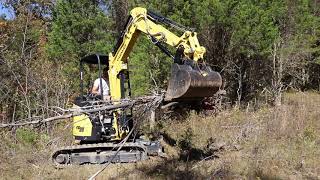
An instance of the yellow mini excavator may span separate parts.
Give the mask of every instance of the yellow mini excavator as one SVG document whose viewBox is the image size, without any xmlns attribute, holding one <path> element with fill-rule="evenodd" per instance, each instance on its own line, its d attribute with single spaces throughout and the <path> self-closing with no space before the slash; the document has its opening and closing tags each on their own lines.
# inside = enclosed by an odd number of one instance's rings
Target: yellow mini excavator
<svg viewBox="0 0 320 180">
<path fill-rule="evenodd" d="M 83 90 L 83 64 L 97 64 L 99 69 L 99 75 L 101 78 L 101 70 L 103 66 L 108 67 L 110 94 L 114 104 L 130 96 L 130 89 L 128 65 L 128 57 L 138 37 L 142 34 L 147 36 L 153 44 L 160 48 L 160 50 L 173 59 L 171 74 L 164 100 L 167 103 L 173 102 L 200 101 L 204 98 L 213 96 L 219 89 L 222 83 L 222 79 L 219 73 L 212 70 L 205 64 L 204 57 L 206 49 L 198 43 L 197 33 L 162 16 L 138 6 L 131 11 L 125 27 L 113 50 L 108 56 L 95 54 L 87 56 L 81 59 L 80 66 L 81 86 Z M 58 165 L 77 164 L 100 164 L 110 162 L 134 162 L 147 159 L 149 155 L 156 155 L 161 152 L 161 147 L 159 141 L 152 141 L 140 140 L 137 138 L 128 138 L 133 127 L 132 114 L 126 110 L 120 109 L 109 111 L 103 109 L 97 113 L 96 111 L 89 111 L 73 118 L 73 134 L 79 143 L 78 145 L 63 147 L 55 151 L 52 156 L 53 162 Z M 81 98 L 76 100 L 75 106 L 80 109 L 88 107 L 88 96 L 81 96 Z M 168 27 L 177 29 L 183 35 L 179 36 L 167 29 Z M 165 46 L 173 46 L 176 50 L 173 54 Z M 117 148 L 124 139 L 128 140 L 121 145 L 121 150 L 117 152 Z"/>
</svg>

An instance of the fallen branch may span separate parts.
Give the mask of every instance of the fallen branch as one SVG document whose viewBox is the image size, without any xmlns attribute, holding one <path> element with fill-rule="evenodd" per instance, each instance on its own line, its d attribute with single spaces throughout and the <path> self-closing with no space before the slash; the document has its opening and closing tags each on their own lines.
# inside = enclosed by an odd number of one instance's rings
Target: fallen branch
<svg viewBox="0 0 320 180">
<path fill-rule="evenodd" d="M 66 119 L 71 117 L 75 115 L 73 114 L 65 114 L 67 115 L 63 115 L 52 117 L 45 119 L 36 120 L 27 122 L 19 123 L 3 124 L 0 125 L 0 128 L 4 128 L 16 126 L 22 126 L 36 124 L 48 122 L 58 120 Z"/>
<path fill-rule="evenodd" d="M 115 101 L 113 101 L 119 104 L 116 104 L 110 105 L 108 101 L 107 104 L 105 104 L 95 105 L 78 108 L 65 109 L 56 107 L 54 108 L 61 110 L 63 115 L 56 116 L 44 119 L 39 119 L 31 121 L 22 122 L 18 123 L 0 124 L 0 128 L 5 128 L 17 126 L 23 126 L 36 124 L 43 123 L 60 120 L 64 120 L 72 117 L 87 113 L 92 113 L 102 111 L 109 111 L 121 108 L 127 108 L 132 107 L 136 105 L 147 104 L 151 107 L 156 106 L 162 101 L 163 97 L 162 95 L 153 95 L 155 96 L 151 96 L 139 97 L 133 100 L 129 100 Z"/>
<path fill-rule="evenodd" d="M 18 126 L 23 126 L 35 124 L 44 123 L 52 121 L 68 119 L 69 118 L 80 115 L 84 113 L 89 113 L 101 111 L 107 111 L 121 108 L 125 108 L 131 106 L 133 106 L 134 103 L 130 102 L 132 103 L 125 103 L 113 105 L 102 106 L 102 107 L 84 110 L 80 109 L 71 109 L 66 111 L 71 113 L 66 114 L 52 117 L 44 119 L 42 119 L 31 121 L 20 123 L 2 124 L 1 123 L 0 128 L 4 128 Z"/>
</svg>

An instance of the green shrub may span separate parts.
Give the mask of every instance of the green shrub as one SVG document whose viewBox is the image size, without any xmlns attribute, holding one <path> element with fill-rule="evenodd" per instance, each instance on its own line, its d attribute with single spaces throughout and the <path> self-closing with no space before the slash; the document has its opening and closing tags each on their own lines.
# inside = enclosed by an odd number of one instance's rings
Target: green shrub
<svg viewBox="0 0 320 180">
<path fill-rule="evenodd" d="M 16 134 L 17 140 L 23 143 L 28 144 L 35 144 L 38 138 L 39 138 L 39 134 L 30 129 L 24 128 L 20 128 L 22 129 L 17 129 Z"/>
<path fill-rule="evenodd" d="M 309 126 L 305 128 L 303 133 L 304 137 L 305 140 L 310 141 L 314 141 L 316 138 L 316 132 L 314 128 L 310 126 Z"/>
<path fill-rule="evenodd" d="M 189 127 L 184 133 L 181 137 L 178 142 L 178 147 L 179 145 L 180 149 L 184 151 L 185 150 L 190 150 L 193 146 L 193 139 L 194 135 L 193 130 Z"/>
</svg>

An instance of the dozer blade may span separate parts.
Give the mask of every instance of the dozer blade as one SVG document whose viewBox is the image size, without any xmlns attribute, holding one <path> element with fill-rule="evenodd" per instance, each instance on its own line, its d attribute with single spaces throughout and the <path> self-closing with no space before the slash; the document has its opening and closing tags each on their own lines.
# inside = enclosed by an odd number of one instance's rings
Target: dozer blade
<svg viewBox="0 0 320 180">
<path fill-rule="evenodd" d="M 165 101 L 180 101 L 198 99 L 206 97 L 210 97 L 214 95 L 218 91 L 222 84 L 222 79 L 219 73 L 208 69 L 206 71 L 194 70 L 191 66 L 187 65 L 179 65 L 175 63 L 172 65 L 171 76 L 165 96 Z"/>
</svg>

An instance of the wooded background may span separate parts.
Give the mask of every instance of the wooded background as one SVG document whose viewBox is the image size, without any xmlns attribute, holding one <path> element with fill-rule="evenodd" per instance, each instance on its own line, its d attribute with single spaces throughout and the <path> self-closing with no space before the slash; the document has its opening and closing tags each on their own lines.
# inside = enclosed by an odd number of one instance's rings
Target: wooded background
<svg viewBox="0 0 320 180">
<path fill-rule="evenodd" d="M 94 53 L 108 54 L 112 49 L 123 28 L 129 12 L 133 7 L 140 6 L 161 14 L 187 27 L 195 28 L 201 44 L 207 48 L 206 61 L 215 70 L 221 73 L 224 82 L 223 89 L 226 90 L 225 103 L 241 106 L 251 102 L 277 105 L 281 104 L 281 94 L 285 91 L 293 91 L 320 90 L 320 0 L 314 0 L 209 0 L 119 0 L 115 1 L 109 0 L 4 0 L 0 2 L 5 7 L 13 12 L 13 17 L 9 18 L 5 13 L 0 16 L 0 119 L 4 122 L 16 122 L 17 120 L 50 117 L 55 111 L 48 107 L 56 106 L 64 108 L 79 92 L 79 59 L 86 55 Z M 142 34 L 130 56 L 131 82 L 134 96 L 147 94 L 156 89 L 165 88 L 170 69 L 171 59 L 167 57 Z M 89 79 L 95 79 L 94 74 Z"/>
</svg>

